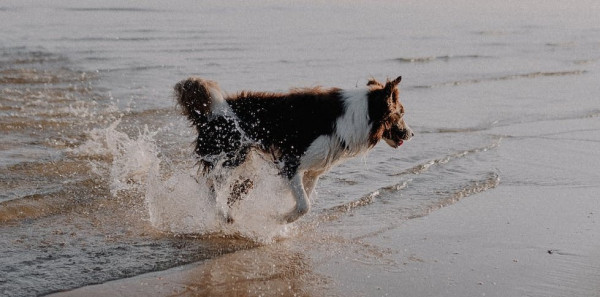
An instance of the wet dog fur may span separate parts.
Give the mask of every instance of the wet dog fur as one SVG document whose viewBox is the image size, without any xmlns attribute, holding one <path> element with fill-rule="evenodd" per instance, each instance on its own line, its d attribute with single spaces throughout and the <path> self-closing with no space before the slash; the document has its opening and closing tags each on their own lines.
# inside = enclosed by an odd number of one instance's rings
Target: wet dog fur
<svg viewBox="0 0 600 297">
<path fill-rule="evenodd" d="M 404 121 L 404 108 L 399 99 L 398 85 L 401 77 L 381 83 L 373 79 L 369 80 L 366 88 L 347 90 L 336 88 L 325 89 L 321 88 L 295 89 L 287 93 L 247 92 L 243 91 L 231 96 L 225 95 L 216 82 L 196 77 L 191 77 L 175 85 L 176 99 L 182 108 L 182 112 L 196 129 L 198 134 L 195 143 L 195 151 L 205 174 L 209 173 L 219 164 L 224 167 L 234 168 L 243 164 L 251 150 L 256 150 L 270 157 L 280 170 L 280 174 L 287 179 L 296 203 L 295 208 L 281 218 L 282 223 L 294 222 L 310 210 L 309 196 L 313 191 L 319 177 L 333 166 L 344 160 L 366 152 L 373 147 L 382 139 L 390 146 L 396 148 L 413 136 L 413 132 Z M 229 207 L 252 189 L 252 181 L 240 179 L 231 186 L 232 197 L 227 198 Z"/>
</svg>

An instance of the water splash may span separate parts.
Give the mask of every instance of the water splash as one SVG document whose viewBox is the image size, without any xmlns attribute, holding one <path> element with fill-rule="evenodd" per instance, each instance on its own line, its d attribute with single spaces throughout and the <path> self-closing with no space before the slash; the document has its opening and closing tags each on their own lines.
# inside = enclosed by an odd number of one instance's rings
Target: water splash
<svg viewBox="0 0 600 297">
<path fill-rule="evenodd" d="M 147 126 L 133 137 L 119 130 L 120 119 L 103 129 L 95 129 L 88 134 L 89 140 L 77 149 L 78 154 L 93 156 L 104 156 L 109 162 L 104 167 L 102 162 L 94 161 L 91 168 L 101 177 L 108 177 L 111 196 L 121 199 L 135 194 L 142 198 L 150 225 L 161 231 L 176 234 L 192 234 L 196 235 L 219 234 L 229 236 L 239 236 L 259 242 L 270 242 L 278 238 L 288 236 L 294 228 L 280 223 L 282 216 L 294 207 L 293 198 L 286 180 L 280 177 L 274 164 L 256 152 L 249 153 L 247 162 L 235 169 L 229 169 L 218 166 L 207 176 L 200 173 L 194 156 L 189 156 L 188 160 L 181 161 L 160 150 L 155 136 L 159 133 L 168 131 L 150 131 Z M 249 192 L 239 201 L 231 205 L 226 204 L 237 181 L 247 179 L 252 180 L 253 185 Z M 227 215 L 234 222 L 227 222 Z"/>
<path fill-rule="evenodd" d="M 200 175 L 196 166 L 189 166 L 184 170 L 179 169 L 168 178 L 161 177 L 161 172 L 155 171 L 149 174 L 148 185 L 145 197 L 152 225 L 160 230 L 180 234 L 218 234 L 244 237 L 256 241 L 265 243 L 272 242 L 278 238 L 288 236 L 293 228 L 280 223 L 280 217 L 293 207 L 293 200 L 286 181 L 279 176 L 276 168 L 269 162 L 261 158 L 258 153 L 253 152 L 249 156 L 248 161 L 241 166 L 233 170 L 218 167 L 207 176 Z M 250 179 L 254 182 L 251 190 L 240 200 L 230 206 L 227 203 L 234 184 L 240 180 Z M 227 222 L 226 215 L 233 221 Z M 209 185 L 213 184 L 214 192 Z"/>
<path fill-rule="evenodd" d="M 112 160 L 108 168 L 108 172 L 110 188 L 110 195 L 116 197 L 120 191 L 135 190 L 144 190 L 147 180 L 147 176 L 150 171 L 156 170 L 159 165 L 158 150 L 154 137 L 158 131 L 151 132 L 146 125 L 143 130 L 139 131 L 137 137 L 131 138 L 125 133 L 117 129 L 122 120 L 118 119 L 106 128 L 94 129 L 88 133 L 88 140 L 83 144 L 71 152 L 81 156 L 104 156 Z M 92 162 L 91 167 L 96 174 L 102 176 L 105 174 L 100 168 L 105 167 L 97 162 Z"/>
<path fill-rule="evenodd" d="M 145 195 L 145 203 L 148 211 L 150 222 L 157 229 L 178 234 L 207 233 L 214 232 L 219 229 L 219 222 L 216 204 L 214 199 L 211 199 L 209 190 L 204 183 L 198 182 L 195 175 L 195 170 L 191 169 L 187 172 L 178 172 L 167 178 L 163 178 L 158 170 L 150 172 L 148 176 L 148 185 Z"/>
</svg>

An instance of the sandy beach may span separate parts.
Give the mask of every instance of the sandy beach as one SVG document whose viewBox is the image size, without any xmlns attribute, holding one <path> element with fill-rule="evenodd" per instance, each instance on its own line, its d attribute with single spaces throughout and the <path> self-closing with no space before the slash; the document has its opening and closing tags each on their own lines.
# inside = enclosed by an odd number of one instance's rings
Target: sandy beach
<svg viewBox="0 0 600 297">
<path fill-rule="evenodd" d="M 305 234 L 268 245 L 169 270 L 82 288 L 52 296 L 562 296 L 600 296 L 600 214 L 598 161 L 600 157 L 600 118 L 594 117 L 516 125 L 511 127 L 494 129 L 494 133 L 504 137 L 498 153 L 511 155 L 512 162 L 501 163 L 499 170 L 509 177 L 492 190 L 469 197 L 417 219 L 401 222 L 389 228 L 343 238 L 321 231 Z M 540 168 L 538 176 L 521 174 L 523 166 Z M 551 132 L 534 135 L 542 127 Z M 323 242 L 318 237 L 338 238 Z"/>
</svg>

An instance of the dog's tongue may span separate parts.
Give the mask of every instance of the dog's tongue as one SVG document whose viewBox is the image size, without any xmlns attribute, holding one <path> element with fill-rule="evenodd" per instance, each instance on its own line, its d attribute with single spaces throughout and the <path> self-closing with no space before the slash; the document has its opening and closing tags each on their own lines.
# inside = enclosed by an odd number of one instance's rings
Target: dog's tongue
<svg viewBox="0 0 600 297">
<path fill-rule="evenodd" d="M 399 140 L 397 144 L 398 147 L 402 145 L 403 144 L 403 140 Z"/>
</svg>

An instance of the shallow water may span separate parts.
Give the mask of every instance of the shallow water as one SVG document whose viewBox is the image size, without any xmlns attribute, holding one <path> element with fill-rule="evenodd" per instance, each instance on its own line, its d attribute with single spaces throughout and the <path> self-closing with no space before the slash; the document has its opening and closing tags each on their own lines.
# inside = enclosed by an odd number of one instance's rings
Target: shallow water
<svg viewBox="0 0 600 297">
<path fill-rule="evenodd" d="M 365 249 L 359 239 L 398 227 L 404 222 L 503 184 L 561 183 L 570 186 L 593 183 L 595 177 L 568 178 L 534 166 L 502 171 L 498 166 L 517 157 L 498 152 L 499 147 L 515 144 L 514 138 L 491 130 L 529 123 L 542 123 L 522 136 L 537 140 L 549 134 L 543 122 L 597 119 L 599 115 L 600 7 L 592 1 L 570 6 L 562 3 L 529 2 L 521 8 L 489 1 L 442 4 L 430 0 L 417 3 L 364 3 L 359 1 L 291 3 L 263 1 L 251 3 L 177 1 L 168 5 L 160 2 L 128 5 L 117 1 L 102 2 L 58 1 L 40 3 L 0 2 L 0 173 L 0 294 L 9 296 L 40 295 L 169 268 L 206 259 L 244 263 L 253 257 L 259 268 L 270 260 L 254 255 L 265 249 L 304 271 L 309 257 L 301 252 L 305 240 L 332 255 L 349 248 L 366 265 L 388 265 L 391 271 L 395 266 L 376 247 Z M 403 75 L 401 98 L 407 110 L 407 120 L 418 136 L 395 151 L 382 143 L 367 155 L 342 164 L 321 178 L 310 215 L 297 223 L 286 227 L 276 223 L 276 216 L 292 206 L 291 198 L 273 168 L 256 155 L 244 172 L 257 180 L 257 188 L 234 210 L 235 224 L 224 225 L 217 212 L 225 201 L 211 199 L 198 173 L 191 147 L 194 132 L 176 108 L 171 94 L 174 83 L 192 74 L 215 80 L 227 91 L 249 90 L 284 91 L 291 87 L 322 85 L 349 88 L 362 87 L 370 77 L 381 79 Z M 313 274 L 306 277 L 324 288 L 331 285 Z M 525 170 L 531 180 L 519 180 Z"/>
</svg>

